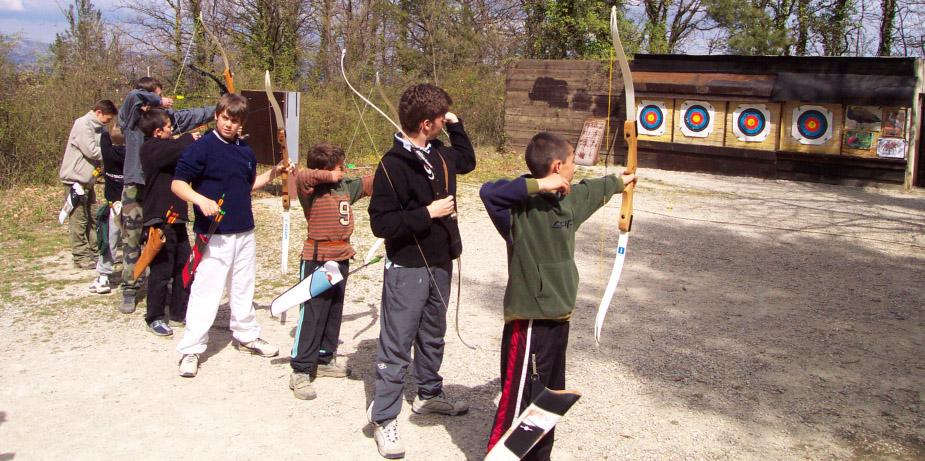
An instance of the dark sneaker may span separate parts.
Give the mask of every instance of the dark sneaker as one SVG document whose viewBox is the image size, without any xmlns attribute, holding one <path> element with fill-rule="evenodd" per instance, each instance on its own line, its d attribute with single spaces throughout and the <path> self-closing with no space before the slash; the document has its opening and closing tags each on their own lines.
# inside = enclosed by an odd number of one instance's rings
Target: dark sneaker
<svg viewBox="0 0 925 461">
<path fill-rule="evenodd" d="M 121 313 L 126 314 L 132 314 L 135 310 L 135 290 L 131 289 L 124 289 L 122 292 L 122 300 L 118 308 Z"/>
<path fill-rule="evenodd" d="M 272 357 L 277 356 L 279 352 L 278 348 L 270 344 L 266 341 L 258 337 L 256 340 L 248 343 L 237 343 L 242 347 L 255 354 L 265 357 Z"/>
<path fill-rule="evenodd" d="M 374 437 L 380 455 L 388 459 L 398 459 L 404 457 L 405 451 L 398 432 L 397 420 L 393 420 L 385 426 L 377 425 L 374 433 Z"/>
<path fill-rule="evenodd" d="M 290 381 L 289 386 L 296 398 L 303 400 L 310 400 L 314 399 L 318 396 L 311 383 L 311 376 L 307 373 L 293 372 L 290 377 Z"/>
<path fill-rule="evenodd" d="M 179 363 L 179 375 L 182 377 L 194 377 L 197 375 L 199 364 L 199 354 L 185 354 L 181 359 Z"/>
<path fill-rule="evenodd" d="M 464 414 L 468 412 L 469 408 L 467 403 L 463 402 L 458 402 L 451 398 L 441 391 L 440 395 L 427 399 L 422 399 L 419 395 L 415 397 L 412 407 L 413 412 L 419 414 L 424 414 L 435 413 L 452 416 Z"/>
<path fill-rule="evenodd" d="M 162 320 L 154 320 L 151 324 L 147 325 L 147 329 L 151 331 L 154 335 L 159 336 L 172 336 L 173 332 L 171 328 Z"/>
<path fill-rule="evenodd" d="M 344 378 L 350 375 L 351 373 L 350 369 L 338 362 L 335 357 L 330 363 L 326 364 L 319 363 L 317 366 L 315 376 L 318 377 L 323 377 Z"/>
</svg>

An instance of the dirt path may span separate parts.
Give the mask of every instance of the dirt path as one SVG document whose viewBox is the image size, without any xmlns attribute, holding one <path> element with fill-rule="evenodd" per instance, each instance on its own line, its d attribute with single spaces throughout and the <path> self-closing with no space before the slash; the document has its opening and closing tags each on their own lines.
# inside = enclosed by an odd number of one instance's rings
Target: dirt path
<svg viewBox="0 0 925 461">
<path fill-rule="evenodd" d="M 920 459 L 925 455 L 925 194 L 649 170 L 636 195 L 636 216 L 625 269 L 598 348 L 594 343 L 592 326 L 600 291 L 601 212 L 579 231 L 577 256 L 583 282 L 570 337 L 568 386 L 585 394 L 559 426 L 554 460 L 643 459 L 847 459 L 853 458 Z M 309 402 L 294 400 L 288 388 L 288 353 L 294 332 L 294 314 L 286 326 L 269 317 L 266 306 L 287 282 L 278 275 L 278 201 L 262 200 L 257 203 L 259 257 L 258 312 L 263 337 L 280 346 L 284 356 L 270 361 L 232 349 L 227 310 L 220 311 L 198 378 L 177 377 L 176 335 L 167 341 L 145 332 L 142 310 L 126 317 L 115 310 L 119 295 L 87 295 L 86 288 L 94 273 L 70 269 L 68 254 L 35 262 L 36 269 L 53 265 L 46 289 L 18 292 L 19 302 L 0 307 L 0 459 L 101 458 L 378 459 L 364 411 L 373 387 L 382 265 L 364 270 L 350 278 L 340 352 L 354 371 L 352 378 L 316 380 L 319 398 Z M 498 348 L 502 326 L 500 308 L 506 275 L 504 246 L 478 202 L 476 186 L 464 186 L 459 196 L 463 250 L 461 333 L 477 350 L 466 349 L 450 327 L 443 369 L 447 391 L 471 404 L 470 414 L 460 417 L 416 416 L 405 406 L 399 421 L 409 460 L 481 459 L 498 396 Z M 606 208 L 604 284 L 612 263 L 618 200 Z M 354 241 L 362 254 L 373 240 L 363 217 Z M 303 236 L 304 220 L 297 218 L 293 236 Z"/>
</svg>

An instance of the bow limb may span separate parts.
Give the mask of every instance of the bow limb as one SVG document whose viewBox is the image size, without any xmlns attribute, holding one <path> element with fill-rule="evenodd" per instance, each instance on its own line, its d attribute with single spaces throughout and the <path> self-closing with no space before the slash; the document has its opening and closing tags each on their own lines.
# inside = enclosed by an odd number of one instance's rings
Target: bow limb
<svg viewBox="0 0 925 461">
<path fill-rule="evenodd" d="M 347 78 L 344 65 L 346 49 L 342 49 L 340 64 L 342 75 L 347 85 L 361 100 L 374 109 L 394 126 L 398 131 L 403 132 L 403 131 L 399 124 L 387 115 L 384 111 L 374 104 L 361 93 L 353 87 Z"/>
<path fill-rule="evenodd" d="M 203 19 L 201 10 L 198 19 L 206 33 L 210 36 L 212 40 L 218 47 L 222 57 L 224 67 L 223 74 L 226 85 L 229 92 L 234 93 L 233 75 L 230 69 L 230 64 L 223 46 L 217 38 L 206 25 Z"/>
<path fill-rule="evenodd" d="M 634 184 L 625 185 L 623 192 L 621 210 L 618 225 L 620 232 L 617 251 L 611 276 L 597 312 L 594 331 L 595 341 L 599 344 L 603 322 L 622 273 L 633 215 L 632 205 L 633 201 Z M 624 125 L 624 138 L 627 142 L 628 147 L 626 165 L 626 172 L 635 174 L 637 166 L 637 141 L 635 95 L 632 77 L 629 67 L 629 63 L 621 42 L 617 22 L 617 13 L 615 5 L 611 13 L 611 29 L 613 45 L 618 57 L 625 90 L 627 119 Z"/>
<path fill-rule="evenodd" d="M 397 111 L 385 93 L 382 86 L 380 82 L 380 75 L 378 71 L 376 73 L 375 85 L 378 92 L 380 96 L 383 100 L 386 105 L 390 110 L 391 113 L 395 120 L 399 120 L 400 118 Z"/>
<path fill-rule="evenodd" d="M 198 73 L 209 78 L 215 82 L 218 86 L 220 90 L 220 94 L 224 95 L 225 94 L 230 92 L 229 89 L 224 82 L 215 75 L 214 74 L 204 70 L 197 67 L 193 63 L 188 63 L 185 65 L 192 70 Z"/>
<path fill-rule="evenodd" d="M 286 275 L 288 267 L 288 259 L 290 224 L 290 200 L 288 182 L 288 175 L 284 170 L 280 175 L 282 187 L 283 225 L 281 256 L 281 273 Z M 270 104 L 274 113 L 277 126 L 277 140 L 281 146 L 281 162 L 289 158 L 287 148 L 285 125 L 285 121 L 280 107 L 273 92 L 272 84 L 269 71 L 267 70 L 265 76 L 265 89 Z"/>
</svg>

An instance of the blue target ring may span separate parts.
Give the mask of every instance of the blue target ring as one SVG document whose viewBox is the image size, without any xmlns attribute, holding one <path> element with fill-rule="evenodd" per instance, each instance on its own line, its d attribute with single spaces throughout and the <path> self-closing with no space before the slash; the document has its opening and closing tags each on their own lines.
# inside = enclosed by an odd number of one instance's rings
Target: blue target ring
<svg viewBox="0 0 925 461">
<path fill-rule="evenodd" d="M 654 131 L 660 128 L 664 122 L 664 115 L 661 108 L 656 105 L 650 104 L 642 108 L 640 112 L 639 121 L 640 124 L 643 129 L 649 131 Z"/>
<path fill-rule="evenodd" d="M 817 110 L 813 109 L 804 112 L 800 115 L 797 121 L 797 127 L 800 134 L 805 138 L 814 140 L 822 137 L 827 133 L 829 128 L 827 120 L 824 114 Z"/>
<path fill-rule="evenodd" d="M 737 121 L 738 128 L 741 133 L 747 136 L 755 136 L 764 131 L 767 122 L 765 118 L 764 113 L 757 109 L 753 108 L 749 108 L 741 112 Z"/>
<path fill-rule="evenodd" d="M 691 105 L 684 114 L 684 125 L 690 130 L 694 132 L 699 132 L 708 128 L 710 124 L 710 115 L 707 109 L 701 105 Z"/>
</svg>

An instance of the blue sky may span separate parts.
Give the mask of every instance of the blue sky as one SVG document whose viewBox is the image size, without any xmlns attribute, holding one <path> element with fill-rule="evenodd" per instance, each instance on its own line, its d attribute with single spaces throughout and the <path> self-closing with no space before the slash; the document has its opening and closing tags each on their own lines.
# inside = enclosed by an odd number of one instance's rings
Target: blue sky
<svg viewBox="0 0 925 461">
<path fill-rule="evenodd" d="M 0 0 L 0 34 L 12 34 L 21 32 L 23 38 L 49 43 L 53 41 L 56 33 L 62 32 L 65 27 L 65 20 L 62 10 L 72 3 L 61 0 Z M 113 16 L 113 10 L 116 0 L 94 0 L 93 5 L 102 11 L 104 17 Z"/>
</svg>

